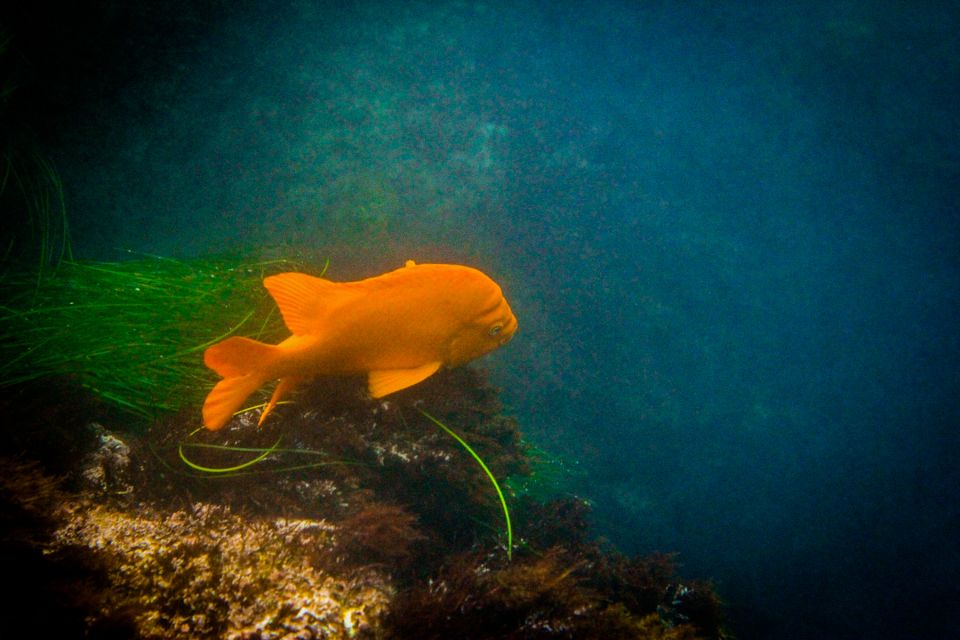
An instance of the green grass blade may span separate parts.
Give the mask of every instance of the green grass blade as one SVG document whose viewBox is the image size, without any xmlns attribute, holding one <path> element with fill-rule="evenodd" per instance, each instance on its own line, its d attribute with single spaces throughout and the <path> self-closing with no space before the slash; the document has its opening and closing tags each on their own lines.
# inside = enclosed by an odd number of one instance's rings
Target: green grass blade
<svg viewBox="0 0 960 640">
<path fill-rule="evenodd" d="M 462 438 L 452 430 L 436 418 L 421 408 L 416 407 L 419 412 L 452 437 L 477 461 L 490 480 L 499 498 L 504 513 L 507 531 L 507 552 L 508 560 L 512 560 L 512 526 L 508 508 L 504 495 L 496 479 L 490 470 L 484 462 L 471 446 Z"/>
<path fill-rule="evenodd" d="M 260 454 L 252 459 L 235 466 L 227 467 L 208 467 L 202 466 L 188 459 L 184 451 L 184 446 L 190 444 L 181 442 L 178 446 L 178 454 L 181 460 L 190 468 L 200 472 L 212 474 L 219 474 L 234 473 L 252 466 L 258 463 L 274 452 L 280 444 L 281 438 L 278 438 L 276 442 L 270 447 L 262 450 Z M 232 447 L 212 445 L 208 445 L 208 447 L 226 450 L 232 450 Z M 200 427 L 189 435 L 192 435 L 204 428 Z"/>
</svg>

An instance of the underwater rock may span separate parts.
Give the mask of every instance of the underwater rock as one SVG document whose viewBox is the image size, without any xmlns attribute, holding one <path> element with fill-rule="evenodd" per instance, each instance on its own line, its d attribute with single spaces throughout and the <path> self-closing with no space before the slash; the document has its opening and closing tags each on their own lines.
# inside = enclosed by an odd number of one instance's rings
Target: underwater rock
<svg viewBox="0 0 960 640">
<path fill-rule="evenodd" d="M 133 491 L 130 475 L 131 463 L 130 456 L 131 450 L 128 444 L 115 435 L 110 433 L 101 425 L 97 423 L 91 423 L 90 428 L 96 435 L 97 448 L 86 456 L 81 466 L 80 475 L 84 484 L 90 491 L 99 492 L 125 494 Z"/>
<path fill-rule="evenodd" d="M 168 513 L 146 507 L 130 512 L 82 500 L 63 504 L 66 524 L 55 532 L 52 551 L 81 546 L 100 554 L 106 565 L 111 586 L 100 614 L 106 617 L 123 610 L 133 617 L 140 638 L 298 638 L 369 637 L 390 601 L 393 590 L 386 575 L 370 567 L 333 574 L 319 568 L 317 557 L 335 550 L 335 527 L 322 521 L 302 519 L 248 519 L 222 506 L 199 504 Z"/>
<path fill-rule="evenodd" d="M 551 500 L 524 494 L 506 482 L 514 526 L 512 561 L 507 555 L 503 513 L 491 484 L 460 444 L 419 413 L 420 406 L 457 430 L 501 481 L 530 475 L 532 453 L 481 371 L 463 368 L 443 372 L 386 400 L 369 399 L 360 378 L 317 379 L 258 429 L 255 412 L 244 413 L 216 434 L 198 428 L 196 410 L 179 413 L 143 432 L 111 431 L 108 420 L 75 420 L 72 465 L 65 459 L 52 472 L 39 462 L 9 462 L 16 473 L 3 480 L 0 516 L 9 531 L 2 547 L 25 560 L 16 565 L 37 578 L 17 601 L 28 612 L 56 601 L 59 637 L 213 638 L 258 639 L 303 638 L 459 638 L 625 638 L 686 640 L 724 638 L 719 602 L 710 584 L 678 578 L 670 555 L 626 559 L 589 537 L 589 503 L 573 497 Z M 27 627 L 10 636 L 30 635 Z"/>
</svg>

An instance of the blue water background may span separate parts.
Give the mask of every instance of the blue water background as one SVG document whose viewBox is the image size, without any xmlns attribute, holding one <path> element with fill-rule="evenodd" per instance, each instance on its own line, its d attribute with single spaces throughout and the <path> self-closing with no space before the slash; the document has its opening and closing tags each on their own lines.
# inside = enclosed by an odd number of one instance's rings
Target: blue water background
<svg viewBox="0 0 960 640">
<path fill-rule="evenodd" d="M 950 638 L 960 604 L 958 263 L 960 259 L 960 12 L 955 3 L 831 2 L 608 2 L 240 3 L 198 21 L 164 17 L 168 34 L 148 54 L 129 43 L 136 61 L 114 61 L 135 71 L 78 105 L 60 131 L 53 153 L 66 185 L 78 256 L 115 260 L 118 248 L 178 257 L 277 247 L 335 256 L 331 278 L 371 275 L 409 259 L 465 261 L 483 268 L 503 284 L 522 327 L 511 345 L 486 360 L 530 438 L 574 468 L 567 489 L 593 501 L 597 530 L 626 552 L 675 551 L 686 575 L 714 577 L 740 638 Z"/>
</svg>

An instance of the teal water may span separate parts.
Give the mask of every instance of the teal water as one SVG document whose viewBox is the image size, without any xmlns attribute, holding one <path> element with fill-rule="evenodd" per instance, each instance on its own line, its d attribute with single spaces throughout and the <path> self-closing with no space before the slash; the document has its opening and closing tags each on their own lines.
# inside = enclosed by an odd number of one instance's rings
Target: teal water
<svg viewBox="0 0 960 640">
<path fill-rule="evenodd" d="M 960 416 L 958 309 L 960 11 L 951 3 L 848 2 L 664 3 L 206 3 L 168 2 L 132 9 L 101 3 L 51 18 L 26 9 L 8 9 L 13 54 L 26 60 L 6 109 L 25 124 L 62 174 L 77 256 L 112 261 L 122 249 L 183 258 L 227 251 L 303 252 L 332 257 L 331 279 L 377 274 L 406 260 L 464 262 L 480 267 L 501 282 L 522 327 L 511 344 L 485 360 L 534 443 L 564 458 L 579 471 L 566 487 L 593 502 L 596 530 L 627 552 L 676 551 L 686 573 L 715 578 L 739 638 L 951 638 L 960 570 L 957 454 Z"/>
</svg>

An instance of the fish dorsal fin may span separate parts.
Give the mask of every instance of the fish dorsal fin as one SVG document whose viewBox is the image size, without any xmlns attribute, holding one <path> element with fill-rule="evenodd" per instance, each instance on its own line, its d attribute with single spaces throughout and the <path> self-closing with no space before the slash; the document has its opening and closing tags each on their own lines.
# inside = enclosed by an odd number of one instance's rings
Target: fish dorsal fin
<svg viewBox="0 0 960 640">
<path fill-rule="evenodd" d="M 295 335 L 314 334 L 320 329 L 323 319 L 337 301 L 340 284 L 298 272 L 289 272 L 270 276 L 264 279 L 264 284 L 278 306 L 287 327 Z"/>
<path fill-rule="evenodd" d="M 436 372 L 441 367 L 441 362 L 431 362 L 419 367 L 408 369 L 399 369 L 372 371 L 369 374 L 369 392 L 372 397 L 379 398 L 414 385 L 420 382 Z"/>
</svg>

